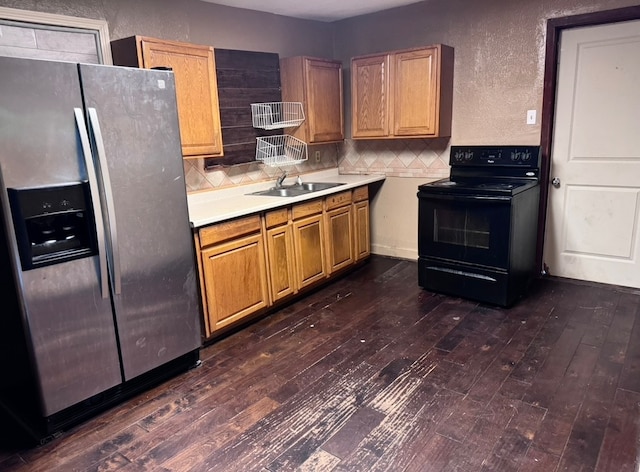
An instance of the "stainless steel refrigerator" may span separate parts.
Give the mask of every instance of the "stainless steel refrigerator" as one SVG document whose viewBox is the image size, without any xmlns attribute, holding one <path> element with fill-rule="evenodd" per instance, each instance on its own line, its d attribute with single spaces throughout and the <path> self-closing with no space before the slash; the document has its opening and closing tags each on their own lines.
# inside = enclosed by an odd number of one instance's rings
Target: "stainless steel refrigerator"
<svg viewBox="0 0 640 472">
<path fill-rule="evenodd" d="M 135 392 L 199 363 L 200 315 L 192 234 L 189 226 L 173 72 L 0 57 L 0 224 L 0 404 L 37 437 L 47 437 Z"/>
</svg>

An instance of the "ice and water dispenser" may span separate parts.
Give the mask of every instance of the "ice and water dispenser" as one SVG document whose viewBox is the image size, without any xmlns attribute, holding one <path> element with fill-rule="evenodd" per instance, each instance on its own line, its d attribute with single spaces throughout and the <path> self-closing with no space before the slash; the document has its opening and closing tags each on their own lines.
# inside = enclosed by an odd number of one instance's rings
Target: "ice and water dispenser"
<svg viewBox="0 0 640 472">
<path fill-rule="evenodd" d="M 25 188 L 9 188 L 8 192 L 21 262 L 23 271 L 97 254 L 95 227 L 88 182 L 75 182 L 51 187 Z"/>
</svg>

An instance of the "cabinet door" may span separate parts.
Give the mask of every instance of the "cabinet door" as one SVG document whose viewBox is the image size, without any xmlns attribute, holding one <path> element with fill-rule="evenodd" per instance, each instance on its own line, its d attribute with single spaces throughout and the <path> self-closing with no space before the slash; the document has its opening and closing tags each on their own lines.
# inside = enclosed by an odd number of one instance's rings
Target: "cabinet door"
<svg viewBox="0 0 640 472">
<path fill-rule="evenodd" d="M 394 80 L 393 121 L 392 134 L 398 136 L 435 135 L 437 131 L 437 111 L 440 105 L 438 91 L 438 61 L 436 47 L 393 54 Z"/>
<path fill-rule="evenodd" d="M 370 236 L 369 213 L 369 200 L 361 201 L 354 204 L 354 222 L 355 244 L 355 257 L 356 261 L 366 258 L 370 255 Z"/>
<path fill-rule="evenodd" d="M 204 273 L 206 300 L 208 311 L 210 329 L 214 331 L 268 306 L 268 293 L 264 250 L 262 234 L 258 233 L 207 248 L 201 252 L 202 262 Z"/>
<path fill-rule="evenodd" d="M 350 203 L 349 205 L 331 210 L 326 212 L 327 236 L 328 270 L 330 274 L 350 265 L 354 263 L 352 212 L 352 207 Z"/>
<path fill-rule="evenodd" d="M 176 86 L 176 93 L 183 157 L 210 157 L 221 156 L 223 152 L 215 65 L 212 47 L 175 43 L 165 43 L 142 39 L 141 44 L 144 68 L 169 67 L 174 71 Z"/>
<path fill-rule="evenodd" d="M 309 132 L 308 142 L 313 143 L 318 143 L 344 140 L 343 123 L 343 102 L 342 67 L 340 62 L 306 58 L 305 62 L 307 117 Z"/>
<path fill-rule="evenodd" d="M 281 226 L 270 229 L 266 231 L 267 241 L 267 249 L 271 294 L 271 298 L 273 302 L 295 293 L 295 281 L 293 244 L 292 237 L 292 228 L 290 224 L 286 224 Z"/>
<path fill-rule="evenodd" d="M 390 79 L 389 56 L 384 54 L 379 56 L 353 59 L 351 65 L 352 89 L 352 134 L 353 138 L 370 137 L 385 137 L 389 135 L 389 127 Z"/>
<path fill-rule="evenodd" d="M 324 231 L 323 216 L 321 213 L 300 219 L 293 222 L 293 231 L 297 284 L 298 288 L 301 289 L 325 278 L 327 273 L 326 268 L 324 249 Z"/>
</svg>

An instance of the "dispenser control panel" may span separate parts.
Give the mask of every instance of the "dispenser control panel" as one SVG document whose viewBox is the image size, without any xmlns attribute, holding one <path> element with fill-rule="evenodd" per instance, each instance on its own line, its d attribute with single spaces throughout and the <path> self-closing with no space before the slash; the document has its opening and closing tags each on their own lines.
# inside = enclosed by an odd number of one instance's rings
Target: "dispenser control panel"
<svg viewBox="0 0 640 472">
<path fill-rule="evenodd" d="M 23 270 L 28 270 L 97 254 L 97 248 L 94 219 L 91 209 L 90 190 L 87 182 L 72 183 L 47 187 L 25 188 L 9 188 L 8 191 L 17 243 Z"/>
</svg>

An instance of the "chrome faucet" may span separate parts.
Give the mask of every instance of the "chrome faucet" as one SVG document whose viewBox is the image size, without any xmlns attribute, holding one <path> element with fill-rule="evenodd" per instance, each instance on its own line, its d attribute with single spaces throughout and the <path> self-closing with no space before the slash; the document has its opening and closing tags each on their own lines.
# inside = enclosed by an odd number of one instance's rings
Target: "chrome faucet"
<svg viewBox="0 0 640 472">
<path fill-rule="evenodd" d="M 276 181 L 275 188 L 280 189 L 278 188 L 282 188 L 284 180 L 286 179 L 287 175 L 287 171 L 283 171 L 282 175 L 279 176 Z"/>
</svg>

